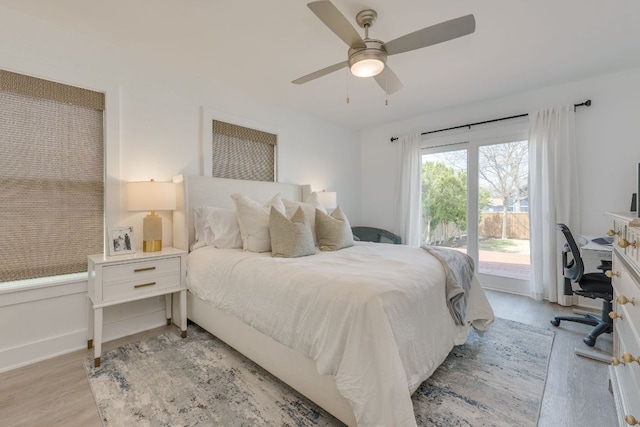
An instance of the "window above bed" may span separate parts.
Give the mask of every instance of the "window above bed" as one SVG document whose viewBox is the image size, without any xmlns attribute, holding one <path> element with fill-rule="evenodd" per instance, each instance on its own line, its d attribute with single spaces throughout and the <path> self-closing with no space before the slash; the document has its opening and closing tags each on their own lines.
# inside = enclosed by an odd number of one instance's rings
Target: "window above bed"
<svg viewBox="0 0 640 427">
<path fill-rule="evenodd" d="M 275 153 L 278 135 L 218 120 L 212 120 L 212 177 L 275 182 Z"/>
</svg>

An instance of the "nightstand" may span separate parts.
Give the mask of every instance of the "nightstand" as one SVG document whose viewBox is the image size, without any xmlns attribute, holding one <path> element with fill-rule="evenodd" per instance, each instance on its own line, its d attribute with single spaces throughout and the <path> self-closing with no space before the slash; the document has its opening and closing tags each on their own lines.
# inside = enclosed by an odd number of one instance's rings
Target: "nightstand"
<svg viewBox="0 0 640 427">
<path fill-rule="evenodd" d="M 94 367 L 100 367 L 103 321 L 103 308 L 146 298 L 165 295 L 167 325 L 172 324 L 172 295 L 178 292 L 180 300 L 180 325 L 182 332 L 182 338 L 186 337 L 187 320 L 186 307 L 186 251 L 169 247 L 157 252 L 145 252 L 133 254 L 114 256 L 108 256 L 104 254 L 88 255 L 88 289 L 89 309 L 88 348 L 94 348 Z"/>
</svg>

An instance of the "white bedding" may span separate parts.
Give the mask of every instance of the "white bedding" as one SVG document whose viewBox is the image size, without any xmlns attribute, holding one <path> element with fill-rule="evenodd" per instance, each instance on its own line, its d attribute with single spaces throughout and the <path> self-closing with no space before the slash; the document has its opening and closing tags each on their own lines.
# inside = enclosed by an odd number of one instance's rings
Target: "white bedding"
<svg viewBox="0 0 640 427">
<path fill-rule="evenodd" d="M 268 336 L 316 361 L 318 373 L 334 376 L 337 389 L 352 405 L 358 426 L 416 426 L 410 395 L 444 360 L 454 345 L 462 344 L 466 339 L 470 324 L 484 332 L 493 320 L 493 313 L 477 280 L 473 280 L 467 306 L 465 326 L 456 326 L 445 303 L 444 271 L 438 260 L 423 249 L 406 246 L 358 242 L 355 246 L 334 252 L 319 252 L 312 256 L 297 258 L 273 258 L 270 253 L 253 253 L 232 249 L 219 249 L 209 246 L 193 251 L 187 259 L 188 283 L 190 291 L 203 300 L 243 321 Z"/>
</svg>

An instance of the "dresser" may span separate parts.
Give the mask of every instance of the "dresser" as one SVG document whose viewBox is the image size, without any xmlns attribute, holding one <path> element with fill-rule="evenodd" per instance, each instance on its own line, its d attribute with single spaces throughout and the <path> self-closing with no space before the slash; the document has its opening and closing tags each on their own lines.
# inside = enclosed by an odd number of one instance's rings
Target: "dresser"
<svg viewBox="0 0 640 427">
<path fill-rule="evenodd" d="M 640 425 L 640 219 L 633 213 L 608 213 L 613 225 L 608 234 L 614 237 L 611 277 L 614 290 L 613 312 L 609 315 L 614 319 L 614 345 L 611 372 L 611 383 L 615 399 L 619 426 Z"/>
<path fill-rule="evenodd" d="M 165 305 L 167 325 L 172 324 L 172 295 L 177 294 L 180 299 L 180 324 L 183 338 L 186 337 L 186 252 L 175 248 L 165 248 L 161 251 L 112 256 L 102 254 L 88 255 L 88 291 L 89 305 L 88 348 L 94 348 L 94 367 L 100 367 L 103 321 L 103 308 L 150 297 L 165 296 Z"/>
</svg>

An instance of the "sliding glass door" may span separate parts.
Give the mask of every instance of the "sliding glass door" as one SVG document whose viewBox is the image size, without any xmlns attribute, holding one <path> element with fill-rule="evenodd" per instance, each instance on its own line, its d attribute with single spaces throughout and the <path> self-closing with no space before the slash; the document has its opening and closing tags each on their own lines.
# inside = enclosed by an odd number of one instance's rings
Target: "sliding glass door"
<svg viewBox="0 0 640 427">
<path fill-rule="evenodd" d="M 528 207 L 528 142 L 517 135 L 497 137 L 437 145 L 423 149 L 422 164 L 422 243 L 448 247 L 465 252 L 474 259 L 479 277 L 484 287 L 527 294 L 530 269 Z"/>
</svg>

